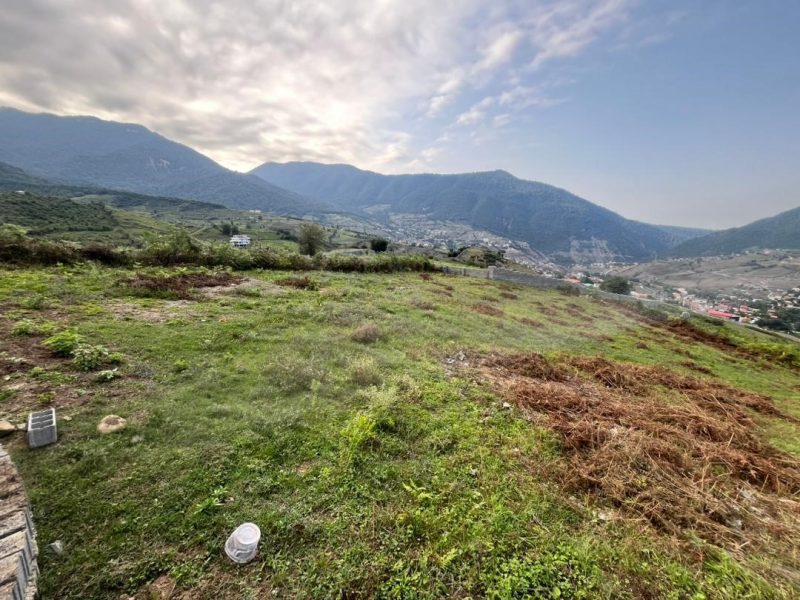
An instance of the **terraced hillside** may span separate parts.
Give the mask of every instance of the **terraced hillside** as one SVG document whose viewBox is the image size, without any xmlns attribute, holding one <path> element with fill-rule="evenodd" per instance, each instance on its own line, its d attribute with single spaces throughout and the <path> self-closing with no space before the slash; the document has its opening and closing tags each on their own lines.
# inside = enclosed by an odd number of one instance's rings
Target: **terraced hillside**
<svg viewBox="0 0 800 600">
<path fill-rule="evenodd" d="M 743 598 L 791 598 L 800 593 L 797 555 L 800 431 L 798 350 L 733 326 L 675 320 L 607 301 L 442 274 L 222 273 L 161 269 L 148 272 L 75 266 L 0 271 L 0 416 L 18 422 L 35 407 L 56 406 L 60 419 L 58 444 L 30 452 L 19 435 L 7 443 L 29 491 L 41 547 L 60 539 L 66 551 L 41 555 L 41 591 L 44 598 Z M 258 557 L 249 565 L 235 566 L 222 553 L 226 536 L 242 521 L 256 522 L 262 533 Z M 101 435 L 96 425 L 106 415 L 122 416 L 128 424 L 120 431 Z"/>
</svg>

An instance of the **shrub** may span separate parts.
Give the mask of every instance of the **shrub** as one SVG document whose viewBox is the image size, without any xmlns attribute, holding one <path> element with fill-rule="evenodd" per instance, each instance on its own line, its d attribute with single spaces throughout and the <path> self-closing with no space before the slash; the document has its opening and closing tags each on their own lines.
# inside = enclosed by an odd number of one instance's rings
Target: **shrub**
<svg viewBox="0 0 800 600">
<path fill-rule="evenodd" d="M 73 351 L 73 364 L 79 369 L 85 371 L 91 371 L 96 369 L 107 362 L 110 356 L 108 349 L 100 345 L 89 345 L 81 344 Z"/>
<path fill-rule="evenodd" d="M 181 264 L 199 264 L 201 257 L 201 247 L 185 230 L 177 230 L 171 235 L 152 242 L 137 255 L 137 261 L 147 264 L 166 266 Z"/>
<path fill-rule="evenodd" d="M 351 381 L 361 386 L 379 385 L 381 382 L 381 375 L 376 361 L 371 357 L 366 356 L 358 358 L 351 362 L 350 367 L 350 377 Z"/>
<path fill-rule="evenodd" d="M 381 238 L 374 238 L 370 240 L 370 246 L 371 250 L 377 253 L 385 252 L 388 249 L 389 241 L 385 239 Z"/>
<path fill-rule="evenodd" d="M 57 333 L 43 341 L 43 345 L 56 355 L 65 357 L 72 356 L 75 351 L 83 342 L 84 337 L 75 332 L 70 330 L 67 330 Z"/>
<path fill-rule="evenodd" d="M 126 266 L 132 263 L 130 255 L 123 251 L 118 250 L 106 244 L 94 243 L 82 247 L 79 251 L 80 257 L 86 260 L 95 261 L 108 266 Z"/>
<path fill-rule="evenodd" d="M 352 333 L 351 338 L 355 341 L 362 343 L 373 343 L 380 338 L 380 330 L 376 325 L 369 323 L 365 323 L 360 326 Z"/>
<path fill-rule="evenodd" d="M 8 245 L 17 244 L 23 242 L 27 239 L 27 230 L 20 226 L 9 223 L 0 225 L 0 245 Z"/>
</svg>

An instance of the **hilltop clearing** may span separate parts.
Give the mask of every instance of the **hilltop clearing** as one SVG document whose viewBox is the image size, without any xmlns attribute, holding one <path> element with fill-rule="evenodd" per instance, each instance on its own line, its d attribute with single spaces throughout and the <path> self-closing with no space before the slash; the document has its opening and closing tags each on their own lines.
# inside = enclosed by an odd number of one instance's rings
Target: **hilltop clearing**
<svg viewBox="0 0 800 600">
<path fill-rule="evenodd" d="M 800 349 L 752 332 L 697 318 L 685 322 L 617 302 L 440 273 L 359 273 L 207 270 L 195 268 L 113 268 L 77 263 L 64 267 L 0 269 L 0 417 L 20 423 L 30 410 L 53 405 L 60 416 L 58 444 L 31 452 L 20 435 L 5 440 L 28 489 L 41 547 L 61 539 L 65 552 L 41 554 L 41 591 L 43 598 L 154 598 L 243 598 L 792 598 L 800 594 L 799 513 Z M 258 557 L 245 567 L 232 564 L 222 552 L 226 536 L 244 520 L 257 523 L 262 533 Z M 124 430 L 102 435 L 96 426 L 108 414 L 126 419 Z"/>
</svg>

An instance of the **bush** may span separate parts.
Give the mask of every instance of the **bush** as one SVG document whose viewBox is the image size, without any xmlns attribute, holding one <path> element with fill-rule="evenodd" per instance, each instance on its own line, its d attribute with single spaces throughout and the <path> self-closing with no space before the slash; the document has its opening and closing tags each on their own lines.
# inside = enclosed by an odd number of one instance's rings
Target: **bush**
<svg viewBox="0 0 800 600">
<path fill-rule="evenodd" d="M 201 263 L 202 248 L 185 230 L 178 230 L 169 236 L 160 239 L 150 244 L 137 254 L 138 261 L 146 264 L 168 266 L 183 264 L 197 264 Z"/>
<path fill-rule="evenodd" d="M 85 371 L 91 371 L 96 369 L 107 362 L 110 356 L 108 349 L 100 345 L 89 345 L 81 344 L 73 351 L 73 364 L 79 369 Z"/>
<path fill-rule="evenodd" d="M 352 333 L 351 338 L 355 341 L 362 343 L 373 343 L 380 338 L 380 330 L 375 324 L 367 323 L 360 326 Z"/>
<path fill-rule="evenodd" d="M 132 264 L 130 255 L 123 251 L 118 250 L 106 244 L 94 243 L 81 247 L 78 252 L 81 258 L 85 260 L 95 261 L 108 266 L 127 266 Z"/>
<path fill-rule="evenodd" d="M 381 238 L 374 238 L 370 240 L 370 246 L 371 250 L 377 253 L 385 252 L 388 249 L 389 241 L 385 239 Z"/>
<path fill-rule="evenodd" d="M 78 347 L 84 342 L 84 337 L 73 331 L 66 330 L 61 332 L 57 333 L 43 341 L 43 345 L 56 355 L 65 357 L 72 356 Z"/>
</svg>

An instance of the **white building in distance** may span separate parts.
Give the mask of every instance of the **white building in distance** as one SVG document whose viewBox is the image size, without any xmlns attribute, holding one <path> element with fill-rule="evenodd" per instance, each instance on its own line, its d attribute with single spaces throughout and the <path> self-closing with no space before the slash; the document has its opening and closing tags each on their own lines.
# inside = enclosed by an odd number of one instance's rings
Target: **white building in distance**
<svg viewBox="0 0 800 600">
<path fill-rule="evenodd" d="M 249 236 L 241 234 L 239 235 L 233 235 L 230 239 L 230 245 L 235 248 L 246 248 L 250 246 L 251 240 Z"/>
</svg>

